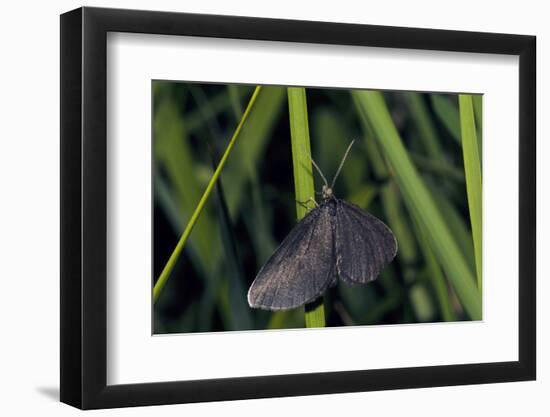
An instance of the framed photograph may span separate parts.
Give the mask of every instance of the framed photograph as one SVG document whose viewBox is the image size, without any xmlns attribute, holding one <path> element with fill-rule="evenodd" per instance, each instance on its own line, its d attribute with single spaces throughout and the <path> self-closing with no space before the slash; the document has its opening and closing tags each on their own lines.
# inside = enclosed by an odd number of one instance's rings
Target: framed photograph
<svg viewBox="0 0 550 417">
<path fill-rule="evenodd" d="M 536 377 L 535 256 L 536 241 L 535 142 L 535 36 L 129 10 L 82 8 L 61 15 L 61 402 L 86 409 L 532 380 Z"/>
</svg>

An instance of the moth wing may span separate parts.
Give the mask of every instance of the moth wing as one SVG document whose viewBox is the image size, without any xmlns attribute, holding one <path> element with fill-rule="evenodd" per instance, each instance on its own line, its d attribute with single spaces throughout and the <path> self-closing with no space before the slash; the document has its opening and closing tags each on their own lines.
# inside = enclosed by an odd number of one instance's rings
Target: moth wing
<svg viewBox="0 0 550 417">
<path fill-rule="evenodd" d="M 349 284 L 361 284 L 375 280 L 386 265 L 393 260 L 397 252 L 397 241 L 390 228 L 377 218 L 354 205 L 342 200 L 338 200 L 336 215 L 335 246 L 337 262 L 336 267 L 340 279 Z"/>
<path fill-rule="evenodd" d="M 272 310 L 290 309 L 295 308 L 313 300 L 322 294 L 332 282 L 336 275 L 335 264 L 335 253 L 333 239 L 333 227 L 328 207 L 322 206 L 311 210 L 292 230 L 260 270 L 248 292 L 248 302 L 251 307 Z"/>
</svg>

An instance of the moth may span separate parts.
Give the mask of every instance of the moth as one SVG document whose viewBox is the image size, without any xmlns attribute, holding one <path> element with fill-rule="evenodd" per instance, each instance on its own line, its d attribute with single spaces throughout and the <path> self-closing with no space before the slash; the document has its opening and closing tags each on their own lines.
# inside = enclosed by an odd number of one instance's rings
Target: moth
<svg viewBox="0 0 550 417">
<path fill-rule="evenodd" d="M 354 142 L 353 140 L 346 151 L 330 186 L 317 164 L 312 160 L 313 165 L 319 173 L 324 182 L 321 193 L 322 201 L 318 203 L 311 199 L 315 206 L 291 231 L 259 271 L 248 292 L 248 302 L 250 307 L 268 310 L 292 309 L 313 301 L 319 297 L 330 287 L 336 285 L 339 279 L 346 284 L 350 285 L 367 283 L 376 279 L 385 266 L 392 261 L 398 250 L 397 240 L 389 227 L 377 218 L 354 205 L 334 196 L 333 187 Z"/>
</svg>

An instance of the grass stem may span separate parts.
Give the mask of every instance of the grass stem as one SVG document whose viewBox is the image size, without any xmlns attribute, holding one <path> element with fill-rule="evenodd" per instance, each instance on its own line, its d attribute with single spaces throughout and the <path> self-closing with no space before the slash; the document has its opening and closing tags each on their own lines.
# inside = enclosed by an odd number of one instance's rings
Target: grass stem
<svg viewBox="0 0 550 417">
<path fill-rule="evenodd" d="M 372 126 L 377 142 L 388 161 L 406 203 L 412 215 L 426 231 L 431 246 L 446 275 L 450 279 L 463 306 L 472 320 L 482 320 L 482 304 L 481 291 L 476 285 L 474 276 L 438 208 L 412 161 L 394 124 L 384 98 L 380 92 L 372 91 L 352 91 L 352 96 L 360 117 L 360 122 L 368 121 Z"/>
<path fill-rule="evenodd" d="M 466 185 L 475 256 L 477 283 L 479 289 L 481 289 L 482 283 L 482 182 L 481 165 L 474 114 L 474 107 L 471 95 L 459 95 L 459 107 L 464 168 L 466 181 Z"/>
<path fill-rule="evenodd" d="M 305 216 L 308 210 L 303 204 L 297 203 L 308 201 L 315 197 L 312 167 L 306 93 L 304 88 L 288 88 L 288 97 L 291 137 L 295 191 L 297 218 L 299 221 Z M 325 327 L 325 319 L 323 299 L 321 298 L 305 306 L 305 319 L 306 327 Z"/>
<path fill-rule="evenodd" d="M 174 250 L 170 256 L 158 279 L 153 288 L 153 302 L 157 301 L 187 241 L 205 205 L 235 143 L 261 90 L 261 86 L 257 86 L 254 91 L 246 109 L 231 138 L 223 155 L 192 215 L 187 225 Z"/>
</svg>

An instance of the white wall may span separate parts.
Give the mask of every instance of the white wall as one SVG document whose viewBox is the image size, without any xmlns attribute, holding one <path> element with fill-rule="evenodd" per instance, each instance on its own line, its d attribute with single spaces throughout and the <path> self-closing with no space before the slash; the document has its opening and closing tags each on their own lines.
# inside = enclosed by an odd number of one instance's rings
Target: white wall
<svg viewBox="0 0 550 417">
<path fill-rule="evenodd" d="M 53 4 L 46 2 L 7 2 L 2 6 L 0 83 L 0 189 L 5 197 L 0 206 L 0 274 L 2 295 L 0 303 L 2 338 L 0 345 L 0 409 L 3 415 L 25 415 L 38 412 L 48 415 L 76 415 L 75 410 L 58 402 L 58 363 L 59 187 L 59 13 L 81 6 L 80 2 L 64 0 Z M 548 190 L 542 187 L 550 178 L 550 167 L 541 163 L 550 156 L 548 145 L 540 139 L 549 135 L 550 123 L 541 117 L 548 111 L 549 84 L 543 73 L 549 73 L 550 33 L 543 2 L 527 0 L 506 5 L 503 1 L 464 0 L 455 2 L 432 1 L 364 2 L 343 0 L 325 3 L 283 0 L 264 2 L 255 0 L 150 1 L 89 1 L 85 4 L 92 6 L 116 7 L 350 22 L 389 25 L 533 34 L 538 36 L 538 88 L 539 234 L 538 337 L 539 361 L 537 382 L 382 392 L 143 408 L 100 412 L 94 415 L 207 415 L 241 416 L 294 415 L 310 413 L 320 416 L 342 413 L 389 416 L 401 414 L 431 416 L 524 415 L 535 416 L 549 415 L 550 367 L 548 359 L 550 328 L 546 322 L 550 316 L 550 303 L 542 303 L 550 296 L 549 269 L 543 258 L 550 248 L 549 235 L 550 221 L 539 213 L 550 211 Z"/>
</svg>

